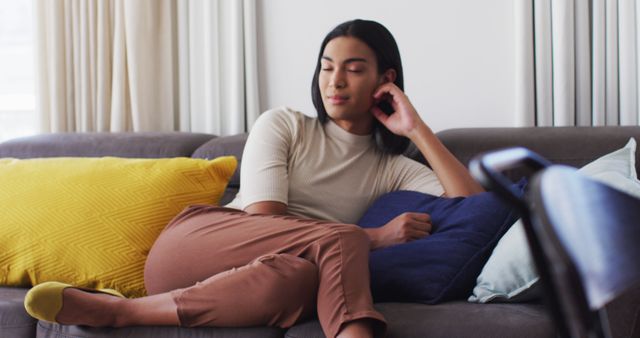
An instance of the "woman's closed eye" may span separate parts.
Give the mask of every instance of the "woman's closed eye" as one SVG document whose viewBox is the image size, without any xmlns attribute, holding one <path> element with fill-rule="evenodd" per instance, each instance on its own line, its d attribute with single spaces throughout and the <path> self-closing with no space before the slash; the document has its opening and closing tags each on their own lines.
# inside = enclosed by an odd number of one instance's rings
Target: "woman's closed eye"
<svg viewBox="0 0 640 338">
<path fill-rule="evenodd" d="M 351 69 L 347 69 L 346 68 L 347 72 L 354 73 L 362 73 L 363 71 L 362 69 L 356 68 L 349 68 Z M 335 70 L 331 67 L 325 67 L 321 68 L 321 71 L 329 72 Z"/>
</svg>

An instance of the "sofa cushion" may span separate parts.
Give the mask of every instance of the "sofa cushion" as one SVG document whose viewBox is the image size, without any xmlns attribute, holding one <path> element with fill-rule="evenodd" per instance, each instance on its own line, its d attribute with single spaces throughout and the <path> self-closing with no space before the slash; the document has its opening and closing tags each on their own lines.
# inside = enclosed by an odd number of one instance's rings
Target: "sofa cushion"
<svg viewBox="0 0 640 338">
<path fill-rule="evenodd" d="M 178 157 L 190 157 L 195 150 L 201 145 L 215 137 L 214 135 L 206 134 L 175 132 L 124 132 L 122 133 L 61 133 L 45 134 L 14 139 L 0 143 L 0 157 L 26 158 L 47 157 L 62 157 L 66 156 L 81 157 L 90 157 L 113 156 L 132 158 L 155 158 Z"/>
<path fill-rule="evenodd" d="M 33 338 L 36 333 L 36 326 L 37 320 L 29 316 L 25 310 L 23 304 L 23 300 L 25 295 L 28 290 L 21 288 L 0 287 L 0 337 L 23 338 Z"/>
<path fill-rule="evenodd" d="M 238 167 L 231 178 L 223 196 L 220 201 L 220 205 L 225 205 L 231 202 L 235 197 L 239 190 L 240 184 L 240 171 L 244 146 L 247 139 L 248 133 L 220 137 L 209 141 L 195 150 L 191 157 L 209 159 L 221 156 L 235 156 L 238 160 Z"/>
<path fill-rule="evenodd" d="M 144 326 L 120 328 L 93 328 L 78 326 L 62 325 L 40 321 L 37 328 L 37 338 L 103 338 L 124 337 L 147 338 L 172 338 L 176 337 L 185 338 L 279 338 L 283 336 L 283 330 L 278 328 L 268 327 L 226 328 L 203 327 L 197 328 L 186 328 L 163 326 Z"/>
<path fill-rule="evenodd" d="M 195 150 L 192 156 L 194 158 L 199 158 L 210 159 L 222 156 L 234 156 L 238 161 L 238 168 L 230 180 L 228 187 L 233 194 L 230 196 L 223 196 L 221 203 L 223 205 L 232 200 L 240 185 L 240 171 L 244 147 L 248 136 L 249 135 L 245 133 L 212 139 L 199 147 Z"/>
<path fill-rule="evenodd" d="M 211 161 L 187 158 L 155 159 L 130 159 L 106 157 L 102 158 L 51 158 L 20 160 L 16 159 L 0 159 L 0 204 L 3 208 L 0 230 L 0 285 L 28 286 L 51 280 L 55 280 L 85 287 L 114 288 L 126 295 L 135 297 L 144 295 L 143 269 L 146 257 L 154 241 L 170 220 L 190 204 L 216 203 L 220 198 L 227 182 L 236 167 L 235 157 L 223 157 Z"/>
<path fill-rule="evenodd" d="M 458 301 L 434 305 L 429 305 L 410 303 L 379 303 L 375 304 L 376 309 L 382 313 L 388 322 L 387 337 L 392 338 L 446 338 L 457 337 L 461 338 L 506 337 L 531 338 L 551 338 L 556 336 L 552 320 L 547 314 L 543 306 L 536 304 L 474 304 Z M 286 338 L 324 338 L 319 322 L 315 320 L 310 320 L 296 325 L 288 330 L 285 335 Z"/>
<path fill-rule="evenodd" d="M 383 195 L 372 204 L 358 223 L 361 227 L 369 228 L 383 226 L 397 216 L 405 212 L 421 212 L 430 214 L 433 226 L 432 233 L 425 238 L 373 251 L 370 255 L 371 289 L 375 301 L 403 301 L 427 303 L 431 304 L 448 300 L 467 298 L 475 284 L 475 280 L 498 240 L 517 218 L 517 214 L 513 208 L 493 192 L 485 192 L 467 197 L 450 198 L 438 197 L 412 191 L 397 191 Z M 523 181 L 513 187 L 520 194 L 527 181 Z"/>
</svg>

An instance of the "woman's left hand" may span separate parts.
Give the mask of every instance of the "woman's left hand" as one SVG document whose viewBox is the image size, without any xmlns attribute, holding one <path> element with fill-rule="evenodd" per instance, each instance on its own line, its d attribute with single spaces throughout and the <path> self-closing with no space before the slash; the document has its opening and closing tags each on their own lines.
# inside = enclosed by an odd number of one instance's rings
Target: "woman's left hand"
<svg viewBox="0 0 640 338">
<path fill-rule="evenodd" d="M 468 196 L 484 191 L 480 185 L 473 179 L 466 168 L 442 143 L 420 117 L 404 92 L 393 83 L 387 82 L 378 87 L 374 93 L 374 100 L 376 104 L 370 111 L 385 127 L 395 134 L 407 137 L 415 144 L 437 175 L 444 188 L 446 197 Z M 381 101 L 388 101 L 394 111 L 387 116 L 377 105 Z"/>
<path fill-rule="evenodd" d="M 387 82 L 378 87 L 373 96 L 375 103 L 370 112 L 384 125 L 395 134 L 411 138 L 412 134 L 417 130 L 420 125 L 424 125 L 424 123 L 404 92 L 392 82 Z M 388 101 L 393 109 L 392 114 L 388 115 L 383 112 L 376 104 L 383 101 Z"/>
</svg>

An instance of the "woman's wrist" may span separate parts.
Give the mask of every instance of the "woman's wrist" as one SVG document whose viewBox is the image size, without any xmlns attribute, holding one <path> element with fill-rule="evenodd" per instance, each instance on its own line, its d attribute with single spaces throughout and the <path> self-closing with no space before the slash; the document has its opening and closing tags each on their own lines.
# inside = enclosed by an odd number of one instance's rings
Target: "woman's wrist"
<svg viewBox="0 0 640 338">
<path fill-rule="evenodd" d="M 372 251 L 376 249 L 381 248 L 383 245 L 382 246 L 381 228 L 366 228 L 368 229 L 364 229 L 370 240 L 370 250 Z"/>
<path fill-rule="evenodd" d="M 480 185 L 473 179 L 464 165 L 456 159 L 426 124 L 423 121 L 422 124 L 412 130 L 411 136 L 409 137 L 420 151 L 438 177 L 445 191 L 445 196 L 452 197 L 463 196 L 467 196 L 484 191 Z"/>
<path fill-rule="evenodd" d="M 424 121 L 420 120 L 417 124 L 407 135 L 407 136 L 413 143 L 417 145 L 421 143 L 427 142 L 429 137 L 433 137 L 436 135 L 432 131 L 427 125 Z"/>
</svg>

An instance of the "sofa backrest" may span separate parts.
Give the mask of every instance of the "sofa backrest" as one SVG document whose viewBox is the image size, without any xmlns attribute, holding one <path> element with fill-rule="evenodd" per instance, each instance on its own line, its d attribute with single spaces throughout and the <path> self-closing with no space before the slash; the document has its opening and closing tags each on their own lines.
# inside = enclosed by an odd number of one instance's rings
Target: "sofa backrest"
<svg viewBox="0 0 640 338">
<path fill-rule="evenodd" d="M 199 146 L 216 137 L 209 134 L 177 132 L 146 132 L 132 133 L 125 132 L 121 133 L 56 133 L 17 138 L 0 143 L 0 157 L 26 158 L 49 157 L 90 157 L 113 156 L 131 158 L 153 158 L 190 157 Z"/>
<path fill-rule="evenodd" d="M 581 167 L 599 157 L 622 147 L 633 137 L 640 142 L 640 126 L 628 126 L 626 127 L 534 127 L 512 128 L 474 128 L 452 129 L 439 132 L 438 136 L 447 147 L 463 164 L 467 165 L 472 157 L 480 153 L 501 148 L 517 146 L 525 147 L 545 157 L 553 163 Z M 636 171 L 639 164 L 640 152 L 636 152 Z"/>
<path fill-rule="evenodd" d="M 247 134 L 219 137 L 210 134 L 182 133 L 177 132 L 167 133 L 100 133 L 48 134 L 16 139 L 0 143 L 0 157 L 24 158 L 66 156 L 110 156 L 151 158 L 180 156 L 212 159 L 220 156 L 231 155 L 236 156 L 241 166 L 243 148 L 247 138 Z M 631 136 L 640 141 L 640 126 L 628 127 L 548 127 L 500 128 L 467 128 L 446 130 L 436 134 L 442 141 L 463 164 L 467 165 L 473 156 L 487 151 L 514 146 L 526 147 L 556 163 L 579 167 L 605 154 L 624 146 Z M 231 179 L 221 205 L 231 201 L 240 187 L 239 168 Z M 424 163 L 425 161 L 415 147 L 411 147 L 405 155 Z M 640 152 L 636 152 L 636 172 L 640 167 Z M 513 172 L 509 174 L 514 178 L 521 176 L 523 172 Z"/>
<path fill-rule="evenodd" d="M 618 127 L 609 127 L 535 127 L 513 128 L 480 128 L 452 129 L 440 132 L 438 136 L 442 141 L 463 164 L 467 165 L 471 159 L 478 154 L 497 149 L 518 146 L 527 148 L 541 155 L 555 164 L 563 164 L 579 168 L 601 156 L 623 147 L 632 136 L 640 142 L 640 126 Z M 524 170 L 517 170 L 507 174 L 514 180 L 525 174 Z M 636 151 L 636 173 L 640 169 L 640 151 Z"/>
<path fill-rule="evenodd" d="M 233 175 L 221 200 L 219 205 L 224 205 L 230 202 L 234 198 L 238 191 L 240 186 L 240 168 L 242 164 L 242 156 L 245 143 L 249 134 L 244 133 L 236 135 L 220 137 L 211 140 L 201 146 L 193 153 L 192 157 L 199 158 L 212 159 L 221 156 L 226 156 L 230 155 L 236 157 L 238 161 L 238 168 Z"/>
<path fill-rule="evenodd" d="M 630 137 L 634 137 L 640 142 L 640 126 L 630 126 L 628 127 L 548 127 L 462 128 L 442 131 L 436 134 L 445 145 L 463 164 L 467 165 L 474 156 L 489 151 L 502 148 L 517 146 L 522 146 L 540 154 L 554 163 L 580 167 L 605 154 L 620 148 L 624 146 Z M 235 155 L 241 164 L 242 150 L 248 134 L 214 138 L 196 150 L 193 157 L 212 158 L 225 155 Z M 239 170 L 237 170 L 228 187 L 227 192 L 223 198 L 222 203 L 230 202 L 240 187 Z M 406 151 L 405 155 L 423 163 L 427 162 L 413 145 Z M 514 180 L 526 174 L 524 170 L 517 170 L 506 174 Z M 640 150 L 636 155 L 636 172 L 640 167 Z"/>
</svg>

